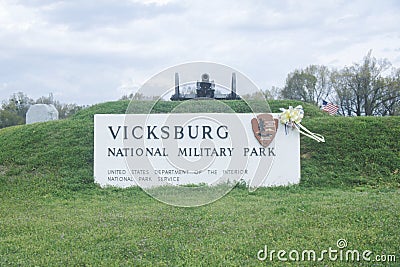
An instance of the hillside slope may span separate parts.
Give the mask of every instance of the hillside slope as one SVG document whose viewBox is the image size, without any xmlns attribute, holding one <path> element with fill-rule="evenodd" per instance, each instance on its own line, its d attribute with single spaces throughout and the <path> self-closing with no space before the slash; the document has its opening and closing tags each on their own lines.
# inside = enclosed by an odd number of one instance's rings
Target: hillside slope
<svg viewBox="0 0 400 267">
<path fill-rule="evenodd" d="M 302 123 L 314 132 L 324 135 L 327 143 L 318 143 L 306 137 L 301 138 L 302 176 L 301 186 L 337 186 L 400 187 L 400 158 L 400 117 L 371 117 L 355 118 L 333 117 L 327 115 L 316 107 L 296 101 L 269 101 L 272 112 L 279 112 L 279 107 L 295 106 L 299 104 L 303 104 L 306 116 Z M 96 105 L 81 111 L 70 119 L 12 127 L 0 130 L 0 184 L 12 187 L 17 184 L 29 186 L 27 191 L 45 194 L 49 192 L 64 192 L 94 187 L 93 178 L 93 114 L 108 113 L 125 113 L 129 101 L 115 101 Z M 153 112 L 168 112 L 176 106 L 176 102 L 160 102 L 154 107 Z M 228 105 L 237 112 L 248 112 L 246 106 L 239 102 L 226 101 Z M 148 109 L 152 102 L 137 102 L 136 107 L 138 112 Z"/>
</svg>

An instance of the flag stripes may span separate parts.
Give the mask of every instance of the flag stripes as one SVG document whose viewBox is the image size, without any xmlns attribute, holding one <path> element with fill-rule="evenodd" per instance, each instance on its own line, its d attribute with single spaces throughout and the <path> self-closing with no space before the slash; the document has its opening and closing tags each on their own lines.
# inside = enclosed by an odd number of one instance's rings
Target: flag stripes
<svg viewBox="0 0 400 267">
<path fill-rule="evenodd" d="M 329 103 L 324 100 L 323 101 L 323 106 L 322 110 L 327 112 L 331 115 L 335 115 L 337 112 L 339 108 L 338 106 L 333 104 L 334 103 Z"/>
</svg>

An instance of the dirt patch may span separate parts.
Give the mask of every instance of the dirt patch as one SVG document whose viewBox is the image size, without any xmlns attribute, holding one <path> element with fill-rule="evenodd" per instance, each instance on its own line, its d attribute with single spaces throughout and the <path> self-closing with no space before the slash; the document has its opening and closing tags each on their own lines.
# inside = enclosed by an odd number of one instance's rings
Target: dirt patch
<svg viewBox="0 0 400 267">
<path fill-rule="evenodd" d="M 5 175 L 7 172 L 8 168 L 6 166 L 0 165 L 0 175 Z"/>
<path fill-rule="evenodd" d="M 300 157 L 303 159 L 310 159 L 311 157 L 311 153 L 304 153 L 303 155 L 302 153 Z"/>
</svg>

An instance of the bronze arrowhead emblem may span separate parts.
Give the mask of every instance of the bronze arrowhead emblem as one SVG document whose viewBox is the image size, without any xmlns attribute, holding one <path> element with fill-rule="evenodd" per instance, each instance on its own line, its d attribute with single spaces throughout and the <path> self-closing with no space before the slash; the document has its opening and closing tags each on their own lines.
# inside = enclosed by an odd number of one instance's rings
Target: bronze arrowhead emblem
<svg viewBox="0 0 400 267">
<path fill-rule="evenodd" d="M 261 114 L 257 115 L 257 118 L 253 118 L 251 121 L 253 131 L 254 135 L 260 144 L 264 147 L 268 147 L 275 137 L 278 126 L 278 120 L 273 118 L 274 117 L 270 114 L 264 113 L 266 114 Z"/>
</svg>

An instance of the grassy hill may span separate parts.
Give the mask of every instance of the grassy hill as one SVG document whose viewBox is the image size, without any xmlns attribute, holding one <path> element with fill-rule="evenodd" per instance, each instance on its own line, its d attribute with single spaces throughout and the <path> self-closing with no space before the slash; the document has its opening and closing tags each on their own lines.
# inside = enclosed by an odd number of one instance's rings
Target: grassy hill
<svg viewBox="0 0 400 267">
<path fill-rule="evenodd" d="M 364 117 L 354 118 L 334 117 L 327 115 L 314 106 L 296 101 L 269 101 L 272 112 L 279 112 L 279 108 L 303 104 L 306 116 L 302 123 L 314 132 L 324 135 L 327 143 L 318 143 L 306 137 L 301 137 L 302 171 L 302 186 L 359 186 L 363 185 L 376 186 L 399 186 L 400 142 L 398 136 L 400 136 L 399 117 Z M 118 101 L 95 105 L 78 113 L 70 119 L 12 127 L 0 130 L 0 146 L 3 150 L 0 154 L 1 173 L 6 175 L 27 174 L 49 171 L 58 175 L 53 179 L 64 187 L 77 188 L 93 187 L 93 114 L 111 114 L 125 113 L 130 101 Z M 156 113 L 166 113 L 175 108 L 178 102 L 160 102 L 152 109 Z M 242 102 L 226 101 L 236 112 L 250 112 L 250 109 Z M 137 102 L 135 109 L 139 113 L 155 104 L 149 101 Z M 192 104 L 186 112 L 194 110 Z"/>
<path fill-rule="evenodd" d="M 81 111 L 70 119 L 0 129 L 0 265 L 155 265 L 159 266 L 200 265 L 263 265 L 256 257 L 257 251 L 267 245 L 274 249 L 312 249 L 334 247 L 338 238 L 346 238 L 351 244 L 351 248 L 369 249 L 379 253 L 397 253 L 400 262 L 400 225 L 400 192 L 400 117 L 373 117 L 353 118 L 335 117 L 327 115 L 314 106 L 294 101 L 269 101 L 272 112 L 279 112 L 280 107 L 303 105 L 306 115 L 303 124 L 312 131 L 324 135 L 327 143 L 318 143 L 305 137 L 301 137 L 302 179 L 300 185 L 286 188 L 259 189 L 253 194 L 239 187 L 222 199 L 210 205 L 193 209 L 176 208 L 159 203 L 137 188 L 124 190 L 112 188 L 100 189 L 93 182 L 93 115 L 101 113 L 125 113 L 129 101 L 118 101 L 96 105 Z M 159 102 L 152 111 L 163 113 L 176 109 L 177 102 Z M 227 101 L 226 105 L 238 112 L 250 112 L 245 103 Z M 133 111 L 140 113 L 152 106 L 153 102 L 137 102 Z M 196 111 L 198 107 L 192 106 L 179 111 L 186 112 Z M 342 261 L 331 265 L 344 266 Z"/>
</svg>

